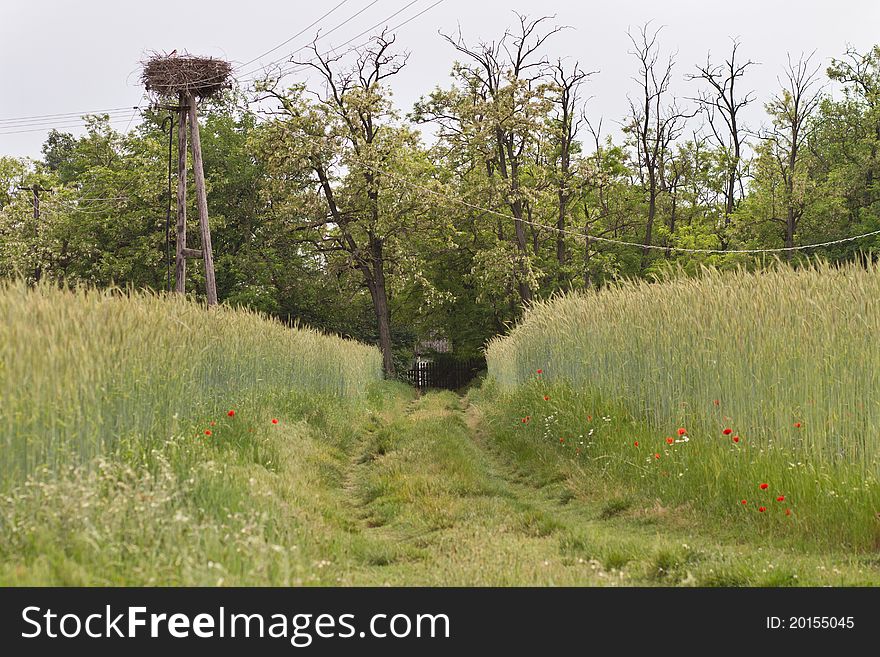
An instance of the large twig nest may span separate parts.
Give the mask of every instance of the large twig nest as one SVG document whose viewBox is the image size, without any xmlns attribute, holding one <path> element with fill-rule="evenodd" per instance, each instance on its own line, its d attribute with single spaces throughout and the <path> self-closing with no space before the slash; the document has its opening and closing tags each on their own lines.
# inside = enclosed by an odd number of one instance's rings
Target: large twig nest
<svg viewBox="0 0 880 657">
<path fill-rule="evenodd" d="M 219 59 L 198 57 L 190 55 L 167 55 L 153 54 L 144 64 L 142 80 L 147 90 L 162 96 L 177 96 L 179 92 L 191 93 L 200 97 L 210 96 L 225 88 L 229 88 L 232 69 L 231 63 Z"/>
</svg>

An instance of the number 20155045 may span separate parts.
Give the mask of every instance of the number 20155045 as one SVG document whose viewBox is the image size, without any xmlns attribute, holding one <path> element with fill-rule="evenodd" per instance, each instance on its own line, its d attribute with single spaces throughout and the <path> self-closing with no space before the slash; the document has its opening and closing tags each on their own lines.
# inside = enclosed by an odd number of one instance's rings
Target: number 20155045
<svg viewBox="0 0 880 657">
<path fill-rule="evenodd" d="M 794 616 L 788 617 L 768 616 L 766 619 L 766 629 L 853 629 L 855 626 L 855 621 L 853 616 Z"/>
</svg>

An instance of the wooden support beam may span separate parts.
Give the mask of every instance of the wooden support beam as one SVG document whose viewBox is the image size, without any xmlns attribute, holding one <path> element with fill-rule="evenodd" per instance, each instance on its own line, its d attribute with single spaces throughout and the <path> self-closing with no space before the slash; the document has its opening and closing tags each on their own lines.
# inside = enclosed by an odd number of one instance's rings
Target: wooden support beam
<svg viewBox="0 0 880 657">
<path fill-rule="evenodd" d="M 195 185 L 199 218 L 206 285 L 206 292 L 208 305 L 217 305 L 218 301 L 214 268 L 211 239 L 208 217 L 208 210 L 197 112 L 195 98 L 191 93 L 186 95 L 189 108 L 189 123 Z"/>
<path fill-rule="evenodd" d="M 186 248 L 186 186 L 187 181 L 186 166 L 187 143 L 186 126 L 188 111 L 185 94 L 179 93 L 178 138 L 178 174 L 177 199 L 176 250 L 175 293 L 185 293 L 186 259 L 184 252 Z"/>
<path fill-rule="evenodd" d="M 203 251 L 200 249 L 184 248 L 182 251 L 184 258 L 203 258 Z"/>
</svg>

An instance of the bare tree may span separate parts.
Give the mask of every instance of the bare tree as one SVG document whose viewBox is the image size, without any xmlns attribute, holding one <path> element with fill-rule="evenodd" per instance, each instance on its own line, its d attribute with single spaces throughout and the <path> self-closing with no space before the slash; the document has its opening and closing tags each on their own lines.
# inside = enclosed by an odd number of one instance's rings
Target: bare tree
<svg viewBox="0 0 880 657">
<path fill-rule="evenodd" d="M 802 55 L 794 64 L 789 55 L 784 78 L 779 81 L 783 89 L 767 103 L 767 110 L 772 120 L 771 127 L 762 132 L 761 137 L 768 141 L 779 167 L 786 199 L 786 217 L 774 217 L 775 221 L 783 224 L 785 232 L 785 247 L 793 247 L 795 234 L 804 211 L 804 198 L 796 191 L 796 178 L 800 172 L 801 152 L 810 135 L 810 121 L 822 99 L 823 90 L 818 77 L 819 66 L 811 65 L 812 54 L 806 57 Z M 793 252 L 787 251 L 787 256 L 790 260 Z"/>
<path fill-rule="evenodd" d="M 589 288 L 594 284 L 591 274 L 591 256 L 599 250 L 594 247 L 594 243 L 601 243 L 601 238 L 611 237 L 618 238 L 623 231 L 634 228 L 637 222 L 625 206 L 621 209 L 620 205 L 623 195 L 618 186 L 629 184 L 628 176 L 624 183 L 620 174 L 615 172 L 617 157 L 609 157 L 609 150 L 615 150 L 609 139 L 605 144 L 602 135 L 602 118 L 596 123 L 584 118 L 585 123 L 592 138 L 594 153 L 588 157 L 580 158 L 577 162 L 579 169 L 577 176 L 580 181 L 580 189 L 584 218 L 584 226 L 583 285 Z"/>
<path fill-rule="evenodd" d="M 491 133 L 493 152 L 486 165 L 489 176 L 499 175 L 505 182 L 507 190 L 506 199 L 514 221 L 515 244 L 524 262 L 527 257 L 528 244 L 524 220 L 528 214 L 528 203 L 524 193 L 522 178 L 524 161 L 528 156 L 527 149 L 534 144 L 541 111 L 535 102 L 542 100 L 547 92 L 543 80 L 548 61 L 538 53 L 547 39 L 563 29 L 557 26 L 542 34 L 541 30 L 550 16 L 532 19 L 518 13 L 519 27 L 514 31 L 506 30 L 503 36 L 496 42 L 482 42 L 470 47 L 460 34 L 443 36 L 458 52 L 466 56 L 473 64 L 460 69 L 471 86 L 476 88 L 476 98 L 486 103 L 486 113 L 478 118 Z M 519 296 L 524 303 L 530 303 L 534 294 L 525 276 L 521 275 L 518 285 Z"/>
<path fill-rule="evenodd" d="M 627 33 L 634 49 L 629 52 L 637 58 L 639 65 L 637 76 L 633 78 L 639 86 L 640 95 L 637 99 L 629 98 L 630 111 L 625 131 L 632 137 L 636 152 L 640 179 L 647 195 L 648 207 L 643 243 L 642 269 L 647 268 L 654 225 L 657 214 L 659 196 L 663 190 L 662 179 L 664 164 L 671 145 L 683 130 L 686 119 L 694 116 L 695 112 L 687 113 L 679 108 L 669 89 L 674 63 L 674 56 L 670 55 L 666 61 L 660 62 L 659 34 L 662 28 L 651 31 L 649 23 L 640 27 L 634 35 L 631 29 Z"/>
<path fill-rule="evenodd" d="M 733 39 L 730 54 L 723 64 L 713 64 L 709 54 L 705 64 L 696 66 L 697 73 L 688 75 L 688 79 L 702 81 L 708 85 L 708 89 L 701 92 L 695 100 L 707 117 L 711 133 L 718 147 L 723 148 L 726 173 L 725 187 L 723 191 L 724 203 L 723 229 L 721 235 L 722 249 L 727 247 L 727 230 L 730 224 L 730 219 L 739 201 L 744 195 L 742 161 L 742 154 L 747 132 L 741 121 L 741 111 L 755 99 L 752 91 L 741 95 L 737 93 L 738 82 L 744 77 L 749 67 L 756 63 L 750 60 L 736 61 L 740 43 L 738 39 Z"/>
<path fill-rule="evenodd" d="M 583 83 L 593 72 L 584 72 L 577 62 L 567 71 L 560 58 L 551 69 L 555 92 L 554 102 L 556 107 L 555 128 L 555 167 L 558 204 L 556 248 L 556 257 L 559 265 L 564 265 L 567 260 L 565 234 L 568 209 L 574 190 L 572 186 L 573 173 L 572 168 L 572 150 L 575 144 L 580 127 L 584 120 L 583 115 L 578 113 L 577 109 L 580 102 L 580 89 Z"/>
</svg>

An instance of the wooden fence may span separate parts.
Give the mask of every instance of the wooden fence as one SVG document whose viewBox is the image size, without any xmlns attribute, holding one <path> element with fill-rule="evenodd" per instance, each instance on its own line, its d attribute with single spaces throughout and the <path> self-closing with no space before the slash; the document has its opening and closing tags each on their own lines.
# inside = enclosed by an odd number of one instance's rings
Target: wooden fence
<svg viewBox="0 0 880 657">
<path fill-rule="evenodd" d="M 407 378 L 412 385 L 423 391 L 433 388 L 456 390 L 461 388 L 471 382 L 479 372 L 485 369 L 486 365 L 485 360 L 479 359 L 456 361 L 447 360 L 437 361 L 417 360 L 406 373 Z"/>
</svg>

